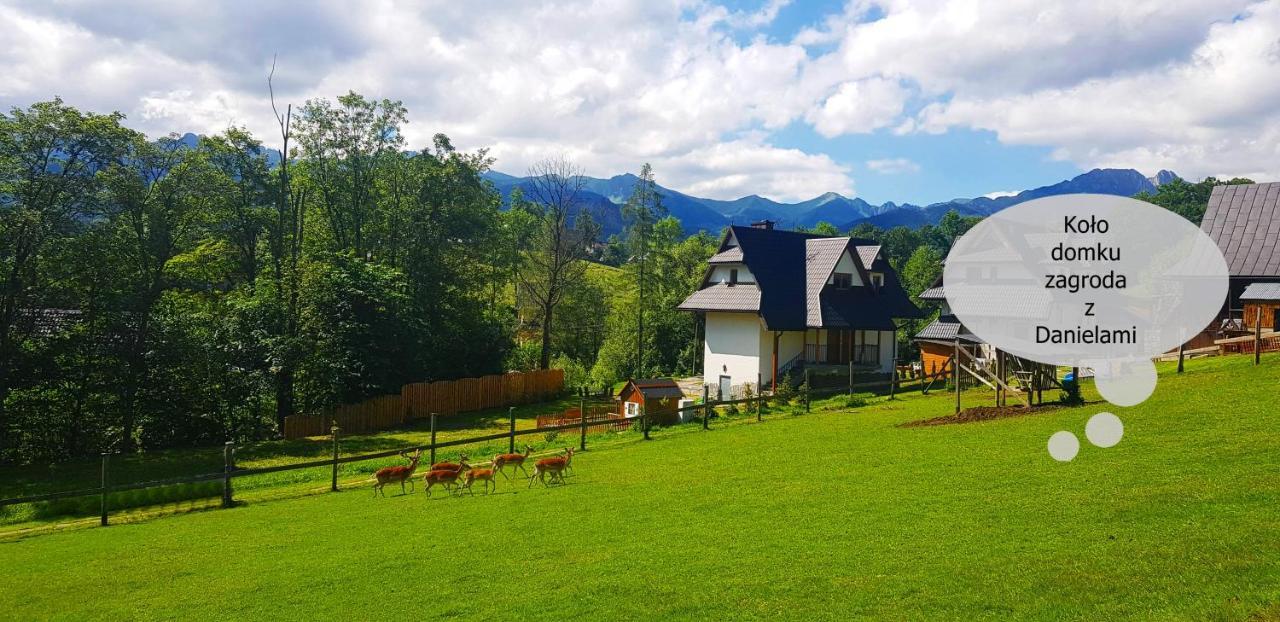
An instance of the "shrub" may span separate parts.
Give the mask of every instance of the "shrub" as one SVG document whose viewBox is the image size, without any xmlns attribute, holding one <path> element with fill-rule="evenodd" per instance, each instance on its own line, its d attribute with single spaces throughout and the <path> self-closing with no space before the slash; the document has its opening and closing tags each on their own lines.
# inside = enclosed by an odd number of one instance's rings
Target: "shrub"
<svg viewBox="0 0 1280 622">
<path fill-rule="evenodd" d="M 554 445 L 559 436 L 559 430 L 553 430 L 545 433 L 544 438 L 547 444 Z"/>
<path fill-rule="evenodd" d="M 844 408 L 851 409 L 860 408 L 866 406 L 868 402 L 863 396 L 857 395 L 851 395 L 845 398 Z"/>
<path fill-rule="evenodd" d="M 1071 380 L 1064 380 L 1062 383 L 1063 390 L 1060 394 L 1059 401 L 1064 404 L 1069 405 L 1078 405 L 1083 403 L 1083 399 L 1081 393 L 1078 379 L 1073 377 Z"/>
<path fill-rule="evenodd" d="M 730 404 L 725 407 L 725 415 L 730 416 L 738 415 L 740 411 L 737 404 Z"/>
</svg>

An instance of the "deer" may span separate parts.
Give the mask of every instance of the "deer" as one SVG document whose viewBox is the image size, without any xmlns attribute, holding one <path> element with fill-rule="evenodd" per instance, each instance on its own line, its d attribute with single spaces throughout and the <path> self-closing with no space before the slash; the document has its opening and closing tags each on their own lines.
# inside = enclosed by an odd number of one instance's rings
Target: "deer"
<svg viewBox="0 0 1280 622">
<path fill-rule="evenodd" d="M 467 463 L 468 457 L 466 454 L 460 454 L 458 462 L 439 462 L 431 465 L 431 470 L 452 470 L 457 471 L 469 469 L 470 465 Z"/>
<path fill-rule="evenodd" d="M 432 470 L 426 473 L 424 477 L 424 482 L 426 485 L 426 492 L 427 496 L 431 496 L 431 490 L 434 485 L 439 484 L 443 486 L 452 493 L 453 487 L 464 473 L 463 469 L 442 469 L 440 470 Z"/>
<path fill-rule="evenodd" d="M 398 481 L 401 485 L 403 494 L 405 494 L 405 482 L 409 481 L 411 487 L 413 483 L 412 477 L 420 459 L 422 452 L 420 448 L 411 456 L 408 466 L 394 466 L 381 468 L 375 472 L 376 483 L 374 487 L 375 497 L 380 493 L 385 497 L 384 486 L 388 483 Z M 405 452 L 401 452 L 401 456 L 405 456 Z"/>
<path fill-rule="evenodd" d="M 551 474 L 551 483 L 555 483 L 558 479 L 561 483 L 565 483 L 563 478 L 565 469 L 569 468 L 574 450 L 570 447 L 566 447 L 564 456 L 541 459 L 535 464 L 535 468 L 533 474 L 529 479 L 529 487 L 531 487 L 535 479 L 541 481 L 545 486 L 548 485 L 546 478 L 546 474 Z"/>
<path fill-rule="evenodd" d="M 489 468 L 487 469 L 471 469 L 466 472 L 462 486 L 469 493 L 473 495 L 472 486 L 475 481 L 480 480 L 484 482 L 485 489 L 485 493 L 489 495 L 489 487 L 491 483 L 496 491 L 495 468 Z"/>
<path fill-rule="evenodd" d="M 493 459 L 493 469 L 500 472 L 509 479 L 512 479 L 506 472 L 506 466 L 518 467 L 527 476 L 529 476 L 523 465 L 526 458 L 531 454 L 532 448 L 527 444 L 524 453 L 508 453 L 496 455 Z"/>
</svg>

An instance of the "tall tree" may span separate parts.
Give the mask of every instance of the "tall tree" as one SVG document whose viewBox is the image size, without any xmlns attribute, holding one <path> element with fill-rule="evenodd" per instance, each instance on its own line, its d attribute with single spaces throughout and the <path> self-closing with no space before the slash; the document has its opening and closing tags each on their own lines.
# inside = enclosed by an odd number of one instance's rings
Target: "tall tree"
<svg viewBox="0 0 1280 622">
<path fill-rule="evenodd" d="M 369 227 L 378 220 L 377 179 L 387 155 L 399 153 L 405 144 L 401 129 L 405 122 L 407 113 L 401 102 L 384 99 L 380 101 L 368 99 L 354 92 L 337 97 L 336 104 L 326 99 L 313 99 L 306 102 L 297 121 L 298 139 L 311 179 L 314 183 L 333 244 L 339 250 L 352 250 L 357 256 L 364 257 L 376 242 L 369 239 Z"/>
<path fill-rule="evenodd" d="M 24 109 L 13 108 L 8 115 L 0 114 L 0 286 L 0 453 L 11 444 L 4 405 L 14 381 L 12 374 L 19 346 L 15 341 L 15 326 L 23 309 L 35 304 L 42 275 L 41 255 L 51 242 L 75 235 L 98 210 L 100 183 L 97 173 L 123 155 L 137 134 L 119 125 L 124 115 L 83 113 L 56 98 Z"/>
<path fill-rule="evenodd" d="M 666 214 L 651 167 L 645 163 L 636 179 L 631 194 L 621 209 L 627 224 L 627 247 L 631 254 L 630 261 L 636 268 L 637 303 L 635 309 L 637 320 L 637 339 L 635 351 L 636 360 L 633 375 L 637 377 L 645 375 L 644 319 L 649 300 L 646 294 L 646 269 L 651 249 L 651 240 L 655 224 Z"/>
<path fill-rule="evenodd" d="M 530 247 L 525 254 L 525 269 L 518 274 L 523 291 L 540 310 L 541 336 L 540 368 L 545 369 L 550 365 L 552 344 L 551 340 L 555 311 L 571 285 L 582 280 L 586 272 L 589 246 L 597 237 L 598 229 L 581 204 L 584 181 L 582 171 L 566 158 L 558 157 L 539 161 L 530 168 L 527 194 L 538 221 L 537 228 L 530 240 Z"/>
<path fill-rule="evenodd" d="M 211 217 L 218 183 L 215 170 L 201 152 L 186 148 L 175 136 L 152 143 L 137 139 L 130 155 L 103 173 L 110 202 L 110 214 L 124 259 L 121 269 L 129 283 L 128 323 L 132 328 L 128 334 L 125 356 L 126 372 L 121 387 L 122 395 L 121 450 L 128 451 L 134 447 L 138 414 L 137 395 L 147 376 L 147 354 L 151 341 L 151 318 L 153 309 L 168 287 L 167 268 L 170 260 L 193 246 Z"/>
</svg>

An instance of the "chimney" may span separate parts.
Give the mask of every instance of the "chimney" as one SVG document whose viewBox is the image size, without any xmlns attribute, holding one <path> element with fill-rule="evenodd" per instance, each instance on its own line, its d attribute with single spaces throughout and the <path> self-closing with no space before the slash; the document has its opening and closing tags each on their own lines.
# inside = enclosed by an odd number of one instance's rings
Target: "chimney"
<svg viewBox="0 0 1280 622">
<path fill-rule="evenodd" d="M 752 228 L 767 230 L 773 230 L 775 224 L 774 221 L 769 220 L 765 219 L 767 220 L 763 220 L 751 223 Z"/>
</svg>

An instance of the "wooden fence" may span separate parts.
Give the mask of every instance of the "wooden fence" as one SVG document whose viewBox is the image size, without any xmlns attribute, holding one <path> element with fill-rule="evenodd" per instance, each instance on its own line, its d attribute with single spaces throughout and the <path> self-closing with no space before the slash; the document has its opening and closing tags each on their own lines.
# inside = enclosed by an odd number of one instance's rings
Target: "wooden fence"
<svg viewBox="0 0 1280 622">
<path fill-rule="evenodd" d="M 587 412 L 589 433 L 596 433 L 608 431 L 621 431 L 629 429 L 633 423 L 633 419 L 629 419 L 618 413 L 613 405 L 588 405 Z M 561 413 L 537 416 L 536 421 L 536 429 L 543 429 L 568 425 L 581 424 L 582 413 L 579 407 L 567 409 Z"/>
<path fill-rule="evenodd" d="M 334 423 L 351 435 L 388 429 L 415 419 L 427 418 L 432 414 L 445 415 L 545 401 L 564 392 L 564 370 L 553 369 L 521 373 L 517 372 L 473 378 L 403 385 L 400 394 L 375 397 L 356 404 L 338 406 L 326 413 L 311 415 L 294 415 L 285 418 L 283 436 L 287 439 L 326 435 Z"/>
</svg>

